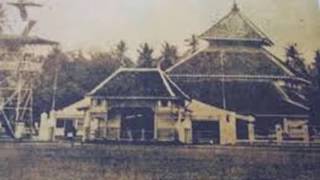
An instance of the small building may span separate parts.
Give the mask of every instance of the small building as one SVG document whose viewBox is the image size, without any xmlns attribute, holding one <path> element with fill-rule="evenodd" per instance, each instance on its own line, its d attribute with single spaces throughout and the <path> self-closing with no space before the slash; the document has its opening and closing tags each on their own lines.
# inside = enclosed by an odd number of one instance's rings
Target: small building
<svg viewBox="0 0 320 180">
<path fill-rule="evenodd" d="M 188 113 L 178 126 L 180 138 L 187 138 L 184 140 L 180 140 L 181 142 L 197 144 L 202 143 L 229 144 L 234 144 L 238 142 L 252 142 L 255 140 L 254 123 L 255 119 L 251 116 L 245 116 L 237 114 L 233 112 L 224 110 L 201 102 L 196 100 L 192 100 L 186 107 Z"/>
<path fill-rule="evenodd" d="M 89 105 L 90 103 L 89 99 L 83 99 L 75 103 L 60 110 L 52 111 L 48 114 L 46 113 L 42 113 L 41 118 L 38 140 L 43 141 L 65 140 L 71 132 L 73 137 L 75 136 L 81 139 L 83 136 L 84 132 L 83 128 L 85 113 L 78 108 Z"/>
<path fill-rule="evenodd" d="M 90 103 L 89 99 L 83 99 L 73 104 L 55 112 L 55 128 L 54 133 L 55 139 L 60 138 L 65 138 L 66 134 L 73 131 L 73 128 L 77 129 L 76 130 L 76 136 L 82 137 L 83 135 L 84 114 L 84 112 L 79 110 L 81 107 L 89 105 Z"/>
<path fill-rule="evenodd" d="M 169 141 L 173 141 L 177 140 L 177 135 L 175 127 L 176 122 L 180 120 L 185 105 L 190 98 L 176 86 L 163 72 L 158 69 L 123 69 L 121 68 L 113 74 L 89 93 L 86 98 L 91 100 L 90 106 L 81 108 L 86 112 L 84 126 L 86 130 L 84 140 L 96 140 L 100 139 L 113 140 L 146 140 Z"/>
<path fill-rule="evenodd" d="M 163 72 L 159 69 L 120 69 L 113 74 L 89 93 L 85 97 L 90 101 L 90 105 L 78 108 L 85 112 L 84 129 L 83 141 L 106 140 L 137 141 L 170 142 L 193 143 L 212 142 L 210 143 L 233 144 L 237 142 L 237 121 L 245 121 L 246 129 L 247 139 L 254 139 L 254 132 L 248 133 L 254 120 L 252 117 L 238 115 L 232 112 L 222 110 L 191 99 Z"/>
</svg>

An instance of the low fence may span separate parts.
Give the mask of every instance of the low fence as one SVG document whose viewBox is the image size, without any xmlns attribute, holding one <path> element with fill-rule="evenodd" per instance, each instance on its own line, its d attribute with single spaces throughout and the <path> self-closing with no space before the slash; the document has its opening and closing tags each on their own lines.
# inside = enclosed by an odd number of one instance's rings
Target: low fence
<svg viewBox="0 0 320 180">
<path fill-rule="evenodd" d="M 98 128 L 94 133 L 94 139 L 101 139 L 117 141 L 175 141 L 179 138 L 175 129 L 164 128 L 162 129 L 157 129 L 156 132 L 152 130 L 138 129 L 129 129 L 125 130 L 120 128 Z"/>
<path fill-rule="evenodd" d="M 220 144 L 220 136 L 217 132 L 213 131 L 193 131 L 190 129 L 186 129 L 180 137 L 179 136 L 177 130 L 173 128 L 168 128 L 158 129 L 155 131 L 151 130 L 137 129 L 130 129 L 126 130 L 119 128 L 107 128 L 100 128 L 95 131 L 94 135 L 91 134 L 91 139 L 99 139 L 115 141 L 149 141 L 156 142 L 154 141 L 171 142 L 179 140 L 187 144 L 193 143 L 194 144 Z M 306 140 L 304 135 L 301 131 L 287 133 L 283 131 L 279 132 L 272 132 L 266 135 L 256 134 L 254 140 L 249 141 L 249 139 L 243 138 L 237 138 L 236 143 L 241 144 L 309 144 L 313 144 L 320 143 L 320 127 L 317 127 L 317 129 L 310 131 L 310 135 Z"/>
</svg>

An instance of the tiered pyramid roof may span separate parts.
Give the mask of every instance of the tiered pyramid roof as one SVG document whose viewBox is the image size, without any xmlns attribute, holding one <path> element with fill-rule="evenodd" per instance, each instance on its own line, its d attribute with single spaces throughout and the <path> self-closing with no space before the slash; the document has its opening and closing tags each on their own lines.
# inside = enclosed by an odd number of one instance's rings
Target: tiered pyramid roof
<svg viewBox="0 0 320 180">
<path fill-rule="evenodd" d="M 249 41 L 253 41 L 258 42 L 265 45 L 273 45 L 273 42 L 253 23 L 243 15 L 242 14 L 239 9 L 236 3 L 230 12 L 217 23 L 210 28 L 200 36 L 202 38 L 208 40 L 224 40 Z"/>
<path fill-rule="evenodd" d="M 209 46 L 182 60 L 167 70 L 171 78 L 185 92 L 193 98 L 208 104 L 239 113 L 244 114 L 276 116 L 304 116 L 308 114 L 308 109 L 303 102 L 297 101 L 300 97 L 291 90 L 282 88 L 276 83 L 280 80 L 282 81 L 307 82 L 306 80 L 297 77 L 286 67 L 282 61 L 267 50 L 263 46 L 269 46 L 273 45 L 272 41 L 255 25 L 241 14 L 239 9 L 235 3 L 231 11 L 224 17 L 199 37 L 209 42 Z"/>
</svg>

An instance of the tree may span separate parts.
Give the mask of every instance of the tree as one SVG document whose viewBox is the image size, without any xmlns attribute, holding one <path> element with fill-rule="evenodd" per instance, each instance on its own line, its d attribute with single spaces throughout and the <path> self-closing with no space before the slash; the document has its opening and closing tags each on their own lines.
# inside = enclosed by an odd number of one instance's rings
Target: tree
<svg viewBox="0 0 320 180">
<path fill-rule="evenodd" d="M 166 70 L 167 69 L 173 65 L 178 61 L 178 51 L 176 46 L 172 45 L 171 45 L 167 42 L 166 41 L 162 47 L 164 49 L 162 49 L 160 58 L 159 65 L 162 70 Z"/>
<path fill-rule="evenodd" d="M 135 64 L 126 56 L 126 53 L 128 49 L 127 45 L 122 39 L 116 46 L 116 48 L 112 54 L 113 54 L 116 59 L 120 62 L 122 67 L 134 67 Z"/>
<path fill-rule="evenodd" d="M 141 68 L 151 68 L 155 67 L 155 59 L 153 58 L 153 54 L 154 50 L 147 44 L 149 43 L 145 43 L 139 47 L 141 48 L 139 49 L 138 50 L 139 55 L 138 57 L 137 66 Z"/>
<path fill-rule="evenodd" d="M 83 98 L 86 93 L 87 93 L 100 83 L 120 67 L 120 62 L 112 57 L 109 52 L 101 52 L 91 53 L 91 59 L 87 59 L 80 50 L 77 55 L 70 55 L 56 48 L 44 59 L 43 71 L 34 87 L 34 117 L 39 118 L 42 112 L 49 112 L 51 109 L 53 100 L 55 100 L 55 109 L 60 109 L 73 103 Z M 57 89 L 54 91 L 55 78 L 56 80 Z"/>
<path fill-rule="evenodd" d="M 197 37 L 194 33 L 189 40 L 188 38 L 186 41 L 187 43 L 188 48 L 189 46 L 190 48 L 191 54 L 195 53 L 198 49 L 199 45 L 199 42 Z"/>
<path fill-rule="evenodd" d="M 128 49 L 126 43 L 122 40 L 118 43 L 120 44 L 117 44 L 116 48 L 116 52 L 117 52 L 119 56 L 125 56 L 125 54 Z"/>
<path fill-rule="evenodd" d="M 297 44 L 290 44 L 286 49 L 286 62 L 285 62 L 288 68 L 295 74 L 300 77 L 307 79 L 309 79 L 309 76 L 307 68 L 305 64 L 305 60 L 301 55 L 297 48 Z"/>
<path fill-rule="evenodd" d="M 309 89 L 308 98 L 310 100 L 311 114 L 311 121 L 313 125 L 320 125 L 320 50 L 317 50 L 315 53 L 314 64 L 313 62 L 312 71 L 312 87 Z"/>
<path fill-rule="evenodd" d="M 2 33 L 4 29 L 4 27 L 6 23 L 6 17 L 4 8 L 2 3 L 0 3 L 0 33 Z"/>
<path fill-rule="evenodd" d="M 315 60 L 314 64 L 315 72 L 316 72 L 315 76 L 315 80 L 317 84 L 317 86 L 319 89 L 320 91 L 320 49 L 315 52 L 315 55 L 314 62 Z"/>
<path fill-rule="evenodd" d="M 60 68 L 66 64 L 69 60 L 67 55 L 58 48 L 53 48 L 53 49 L 44 60 L 43 69 L 42 73 L 37 80 L 34 87 L 34 117 L 40 117 L 41 112 L 48 112 L 52 109 L 53 98 L 57 99 L 54 97 L 56 93 L 54 89 L 54 82 L 56 77 L 59 78 L 63 75 L 64 76 L 63 72 L 60 72 Z"/>
<path fill-rule="evenodd" d="M 96 85 L 100 83 L 115 71 L 122 66 L 119 60 L 113 56 L 111 52 L 107 52 L 99 51 L 101 52 L 96 52 L 91 56 L 91 60 L 86 62 L 87 69 L 88 71 L 88 75 L 87 79 L 90 78 L 89 82 L 85 82 L 86 85 L 84 86 L 87 91 L 93 89 Z"/>
</svg>

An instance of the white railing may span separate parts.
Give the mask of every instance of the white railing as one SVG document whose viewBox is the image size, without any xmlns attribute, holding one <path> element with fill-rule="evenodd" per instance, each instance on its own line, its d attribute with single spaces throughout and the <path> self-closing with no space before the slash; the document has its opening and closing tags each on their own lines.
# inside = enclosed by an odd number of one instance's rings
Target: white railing
<svg viewBox="0 0 320 180">
<path fill-rule="evenodd" d="M 176 129 L 171 128 L 157 129 L 157 138 L 155 138 L 155 131 L 151 130 L 139 129 L 131 129 L 125 130 L 118 128 L 113 128 L 107 127 L 109 128 L 98 128 L 95 132 L 95 137 L 98 139 L 114 140 L 135 141 L 162 141 L 167 142 L 174 141 L 178 139 L 178 137 Z"/>
</svg>

